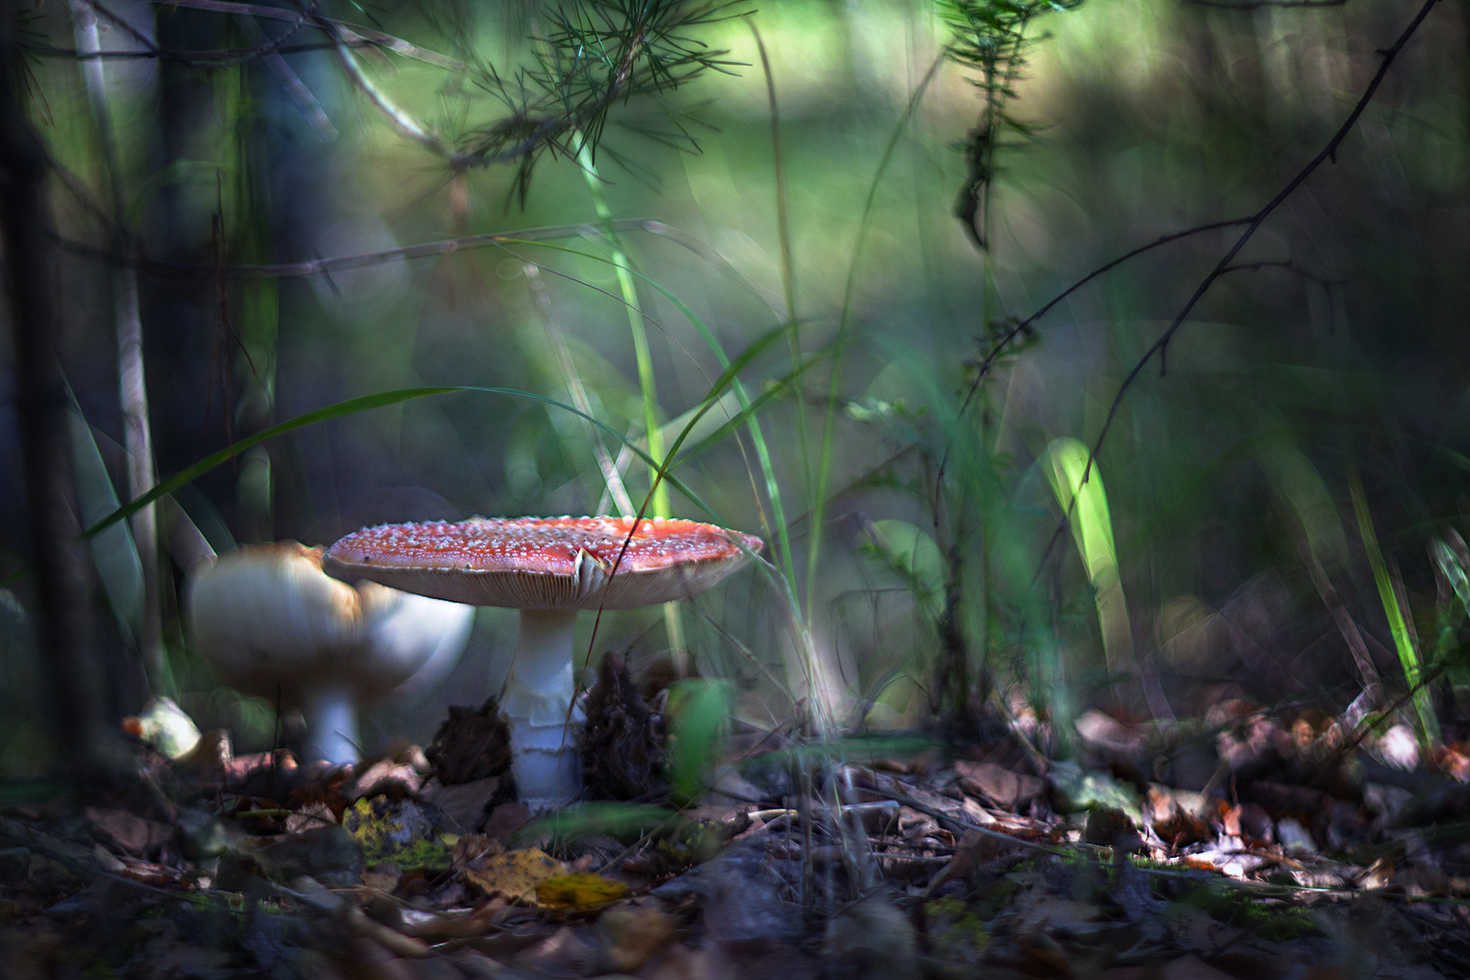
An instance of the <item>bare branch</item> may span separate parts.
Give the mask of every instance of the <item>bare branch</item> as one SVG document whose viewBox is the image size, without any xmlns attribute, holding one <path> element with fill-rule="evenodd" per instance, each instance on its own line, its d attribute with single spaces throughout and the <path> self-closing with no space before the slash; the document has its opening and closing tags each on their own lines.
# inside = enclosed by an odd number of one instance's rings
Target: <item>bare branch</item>
<svg viewBox="0 0 1470 980">
<path fill-rule="evenodd" d="M 149 50 L 109 50 L 86 52 L 77 49 L 23 42 L 16 45 L 23 51 L 49 57 L 78 61 L 101 60 L 171 60 L 179 63 L 216 68 L 249 60 L 264 53 L 257 48 L 232 48 L 197 50 L 184 50 L 160 48 Z M 281 55 L 333 50 L 336 45 L 329 41 L 277 45 L 274 50 Z M 342 41 L 350 48 L 387 48 L 376 41 L 358 37 Z"/>
<path fill-rule="evenodd" d="M 1127 261 L 1161 246 L 1204 232 L 1249 223 L 1253 218 L 1244 217 L 1209 223 L 1163 236 L 1147 244 L 1134 249 L 1104 264 L 1073 283 L 1015 326 L 994 344 L 979 368 L 956 416 L 957 421 L 965 414 L 992 367 L 1009 346 L 1054 307 L 1088 283 Z M 947 443 L 938 468 L 935 483 L 936 498 L 942 488 L 951 449 Z"/>
<path fill-rule="evenodd" d="M 116 252 L 62 239 L 58 239 L 59 246 L 75 254 L 112 263 L 135 265 L 138 269 L 166 278 L 200 278 L 219 275 L 228 280 L 253 280 L 302 278 L 377 265 L 392 261 L 449 255 L 463 249 L 498 247 L 507 239 L 548 240 L 598 233 L 599 229 L 591 225 L 562 225 L 467 236 L 401 247 L 383 251 L 317 259 L 298 263 L 250 265 L 230 265 L 170 263 L 121 255 Z M 647 219 L 618 219 L 611 223 L 616 231 L 646 231 L 680 240 L 681 236 L 662 223 Z"/>
<path fill-rule="evenodd" d="M 1346 119 L 1319 153 L 1300 170 L 1271 200 L 1252 217 L 1247 228 L 1199 285 L 1169 326 L 1141 357 L 1118 388 L 1102 427 L 1092 448 L 1079 486 L 1086 483 L 1125 396 L 1143 370 L 1156 354 L 1163 358 L 1168 345 L 1199 301 L 1219 277 L 1232 268 L 1232 262 L 1268 217 L 1321 165 L 1334 157 L 1339 147 L 1354 127 L 1386 76 L 1390 67 L 1439 0 L 1425 0 L 1423 5 L 1392 46 L 1379 52 L 1382 58 L 1379 68 Z M 1068 511 L 1052 536 L 1038 566 L 1038 572 L 1066 528 L 1077 498 L 1075 495 Z"/>
<path fill-rule="evenodd" d="M 337 138 L 338 133 L 315 96 L 286 61 L 280 52 L 281 43 L 304 24 L 306 15 L 304 10 L 301 22 L 293 25 L 284 37 L 273 40 L 269 39 L 253 17 L 240 14 L 236 19 L 250 40 L 258 46 L 253 50 L 261 57 L 305 118 L 322 143 L 331 142 Z M 316 7 L 319 0 L 314 0 L 310 8 Z"/>
<path fill-rule="evenodd" d="M 403 39 L 372 29 L 317 15 L 310 18 L 314 23 L 330 25 L 337 32 L 342 42 L 352 46 L 372 45 L 385 48 L 398 54 L 454 71 L 466 71 L 469 67 L 464 63 L 413 44 Z M 237 3 L 226 0 L 153 0 L 158 4 L 227 14 L 253 16 L 258 18 L 295 21 L 301 16 L 300 12 L 282 8 L 246 3 Z"/>
<path fill-rule="evenodd" d="M 337 29 L 324 19 L 319 20 L 338 43 L 334 45 L 339 61 L 353 82 L 382 113 L 404 134 L 437 154 L 447 156 L 448 150 L 440 139 L 428 131 L 390 101 L 384 93 L 364 74 L 347 46 L 341 42 Z"/>
</svg>

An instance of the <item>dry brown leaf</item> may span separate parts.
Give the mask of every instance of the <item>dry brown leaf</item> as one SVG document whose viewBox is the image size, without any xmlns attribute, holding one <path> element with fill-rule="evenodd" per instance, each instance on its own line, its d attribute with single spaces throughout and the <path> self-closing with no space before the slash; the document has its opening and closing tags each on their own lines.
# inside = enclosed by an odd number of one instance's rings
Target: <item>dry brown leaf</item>
<svg viewBox="0 0 1470 980">
<path fill-rule="evenodd" d="M 172 827 L 166 824 L 142 818 L 124 810 L 87 807 L 85 813 L 99 837 L 123 851 L 140 857 L 156 850 L 173 838 L 174 832 Z"/>
<path fill-rule="evenodd" d="M 949 881 L 965 877 L 974 872 L 982 865 L 1014 850 L 1018 847 L 991 833 L 973 829 L 966 832 L 956 846 L 950 862 L 930 884 L 924 893 L 926 898 L 933 895 L 940 886 Z"/>
<path fill-rule="evenodd" d="M 978 763 L 965 760 L 957 760 L 955 765 L 961 787 L 967 792 L 999 807 L 1018 813 L 1044 792 L 1045 786 L 1042 780 L 1034 776 L 1015 772 L 990 762 Z"/>
<path fill-rule="evenodd" d="M 605 965 L 615 972 L 633 972 L 675 939 L 678 921 L 660 908 L 624 905 L 610 909 L 601 916 L 598 922 L 598 931 L 605 943 L 604 951 Z"/>
<path fill-rule="evenodd" d="M 428 915 L 406 922 L 401 931 L 431 944 L 453 939 L 464 939 L 486 935 L 499 927 L 499 920 L 509 903 L 501 896 L 489 900 L 469 914 L 446 914 Z"/>
</svg>

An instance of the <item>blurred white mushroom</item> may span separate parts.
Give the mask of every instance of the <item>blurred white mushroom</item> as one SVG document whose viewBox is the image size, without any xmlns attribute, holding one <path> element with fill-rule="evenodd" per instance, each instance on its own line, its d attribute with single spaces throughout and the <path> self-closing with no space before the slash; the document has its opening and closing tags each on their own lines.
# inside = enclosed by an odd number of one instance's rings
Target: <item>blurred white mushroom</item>
<svg viewBox="0 0 1470 980">
<path fill-rule="evenodd" d="M 176 760 L 188 754 L 198 745 L 202 736 L 193 720 L 171 697 L 152 697 L 143 707 L 138 716 L 124 717 L 122 725 L 124 731 L 135 736 L 168 758 Z"/>
<path fill-rule="evenodd" d="M 322 550 L 288 541 L 244 547 L 198 564 L 191 571 L 186 590 L 187 621 L 198 652 L 226 685 L 301 709 L 307 721 L 307 756 L 341 763 L 359 760 L 357 707 L 395 694 L 420 695 L 442 680 L 462 654 L 473 621 L 472 606 L 404 593 L 366 581 L 350 586 L 322 572 Z"/>
</svg>

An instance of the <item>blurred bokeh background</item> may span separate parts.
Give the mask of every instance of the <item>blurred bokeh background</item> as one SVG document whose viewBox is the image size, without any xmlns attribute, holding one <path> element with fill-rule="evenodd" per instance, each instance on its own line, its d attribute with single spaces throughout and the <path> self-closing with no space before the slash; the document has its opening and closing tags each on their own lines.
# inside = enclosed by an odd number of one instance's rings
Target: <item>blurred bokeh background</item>
<svg viewBox="0 0 1470 980">
<path fill-rule="evenodd" d="M 741 370 L 770 462 L 743 427 L 671 471 L 710 508 L 671 491 L 671 512 L 763 534 L 771 562 L 684 606 L 675 635 L 697 674 L 730 680 L 737 718 L 767 727 L 820 707 L 841 726 L 913 727 L 954 698 L 952 715 L 1035 711 L 1043 738 L 1065 752 L 1066 719 L 1091 703 L 1154 718 L 1194 716 L 1225 696 L 1342 709 L 1377 675 L 1401 692 L 1408 666 L 1449 665 L 1434 685 L 1433 711 L 1452 727 L 1462 606 L 1451 555 L 1470 511 L 1467 297 L 1470 248 L 1470 13 L 1462 3 L 1431 10 L 1336 153 L 1271 215 L 1120 402 L 1092 481 L 1063 532 L 1066 460 L 1098 438 L 1121 384 L 1241 233 L 1241 224 L 1202 232 L 1141 255 L 1070 293 L 976 376 L 1002 336 L 1092 270 L 1162 236 L 1255 213 L 1329 142 L 1418 6 L 1375 0 L 1306 7 L 1091 0 L 1071 8 L 884 0 L 799 0 L 727 6 L 685 32 L 727 63 L 665 91 L 612 104 L 593 154 L 538 153 L 528 179 L 518 160 L 465 165 L 404 133 L 386 103 L 458 152 L 516 112 L 519 80 L 557 28 L 553 11 L 528 3 L 316 4 L 309 10 L 416 44 L 333 49 L 319 23 L 291 10 L 117 2 L 99 20 L 102 61 L 140 296 L 153 450 L 162 477 L 268 426 L 352 397 L 429 384 L 513 388 L 574 405 L 644 448 L 650 402 L 668 447 L 722 370 L 707 334 L 731 360 L 782 323 L 792 327 Z M 544 401 L 465 390 L 348 414 L 265 441 L 173 494 L 215 550 L 281 538 L 321 545 L 370 522 L 615 511 L 597 450 L 618 464 L 635 509 L 649 489 L 649 469 L 614 438 Z M 46 4 L 25 21 L 32 121 L 64 174 L 48 185 L 62 255 L 63 369 L 120 499 L 129 497 L 117 377 L 115 236 L 84 200 L 110 201 L 107 153 L 88 102 L 68 5 Z M 229 727 L 239 748 L 267 748 L 278 734 L 271 704 L 223 689 L 192 653 L 177 600 L 186 569 L 166 548 L 160 568 L 161 674 L 94 567 L 97 634 L 117 714 L 136 711 L 151 687 L 167 687 L 204 727 Z M 367 748 L 429 738 L 447 703 L 476 704 L 498 689 L 515 636 L 514 612 L 482 609 L 462 663 L 435 689 L 369 714 Z M 24 775 L 48 764 L 23 620 L 33 600 L 24 575 L 9 585 L 0 771 Z M 23 570 L 30 547 L 7 359 L 0 386 L 0 575 Z M 583 649 L 627 651 L 646 668 L 673 646 L 664 612 L 651 608 L 580 623 Z M 987 35 L 955 31 L 965 9 L 1025 28 L 1002 90 L 943 50 L 982 52 Z M 314 274 L 252 269 L 494 234 L 510 237 Z M 149 53 L 254 49 L 280 47 L 232 62 Z M 727 393 L 692 442 L 740 409 Z M 969 224 L 954 213 L 968 186 L 982 203 Z M 789 561 L 775 523 L 773 487 L 788 525 Z M 640 375 L 635 325 L 645 331 L 650 374 Z"/>
</svg>

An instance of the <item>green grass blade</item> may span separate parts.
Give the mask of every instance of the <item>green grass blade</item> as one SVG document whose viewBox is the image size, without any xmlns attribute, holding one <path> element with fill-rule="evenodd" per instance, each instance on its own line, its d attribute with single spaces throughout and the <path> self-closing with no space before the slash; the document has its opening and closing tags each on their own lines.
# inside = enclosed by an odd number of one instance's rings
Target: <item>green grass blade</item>
<svg viewBox="0 0 1470 980">
<path fill-rule="evenodd" d="M 1108 667 L 1115 674 L 1131 671 L 1134 665 L 1131 622 L 1118 568 L 1109 504 L 1099 468 L 1094 462 L 1088 475 L 1090 449 L 1076 438 L 1064 437 L 1051 442 L 1047 452 L 1047 474 L 1063 514 L 1071 513 L 1072 531 L 1095 593 L 1095 599 Z"/>
<path fill-rule="evenodd" d="M 827 347 L 810 355 L 798 365 L 796 369 L 781 379 L 770 383 L 766 390 L 753 401 L 749 401 L 734 415 L 713 432 L 685 451 L 678 459 L 678 463 L 682 463 L 716 444 L 742 425 L 746 424 L 768 401 L 786 392 L 811 368 L 831 354 L 831 348 Z"/>
<path fill-rule="evenodd" d="M 781 264 L 781 279 L 793 373 L 800 370 L 802 362 L 799 325 L 796 309 L 796 272 L 791 236 L 790 219 L 776 89 L 767 50 L 753 17 L 747 23 L 757 43 L 766 84 L 771 121 L 777 225 Z M 800 459 L 804 489 L 809 499 L 812 493 L 807 415 L 803 399 L 798 399 L 796 405 L 798 455 Z"/>
<path fill-rule="evenodd" d="M 265 440 L 318 423 L 373 409 L 426 397 L 462 392 L 477 392 L 532 400 L 564 410 L 587 420 L 616 439 L 658 472 L 660 464 L 649 454 L 627 440 L 625 436 L 599 420 L 557 400 L 531 392 L 502 387 L 449 385 L 418 387 L 381 392 L 350 399 L 308 412 L 242 439 L 200 460 L 154 487 L 150 492 L 126 504 L 92 524 L 83 533 L 84 538 L 90 538 L 163 496 L 172 492 Z M 716 512 L 682 482 L 664 473 L 663 478 L 711 518 L 718 520 Z"/>
<path fill-rule="evenodd" d="M 612 254 L 612 261 L 627 314 L 635 352 L 649 453 L 656 459 L 663 455 L 659 428 L 656 384 L 646 330 L 629 259 L 623 249 L 612 223 L 613 217 L 592 155 L 590 142 L 577 134 L 572 138 L 581 143 L 578 160 Z M 667 487 L 654 491 L 653 510 L 655 516 L 670 516 Z"/>
<path fill-rule="evenodd" d="M 757 419 L 752 414 L 749 418 L 749 429 L 772 509 L 771 525 L 779 544 L 778 560 L 784 577 L 783 591 L 794 608 L 799 608 L 796 603 L 794 566 L 787 519 L 770 452 Z M 730 359 L 707 326 L 681 299 L 657 282 L 632 268 L 631 274 L 645 282 L 667 299 L 696 330 L 723 367 L 729 367 Z M 512 244 L 539 248 L 565 253 L 608 264 L 613 264 L 604 257 L 548 242 L 507 237 L 497 240 L 497 244 Z M 737 380 L 731 386 L 744 409 L 749 407 L 750 400 L 743 385 Z"/>
<path fill-rule="evenodd" d="M 1427 746 L 1438 734 L 1438 727 L 1426 687 L 1420 687 L 1421 658 L 1411 639 L 1408 627 L 1378 542 L 1361 480 L 1355 465 L 1350 464 L 1347 473 L 1348 485 L 1363 546 L 1371 568 L 1378 593 L 1407 683 L 1414 692 L 1413 701 L 1420 726 L 1420 736 Z"/>
</svg>

